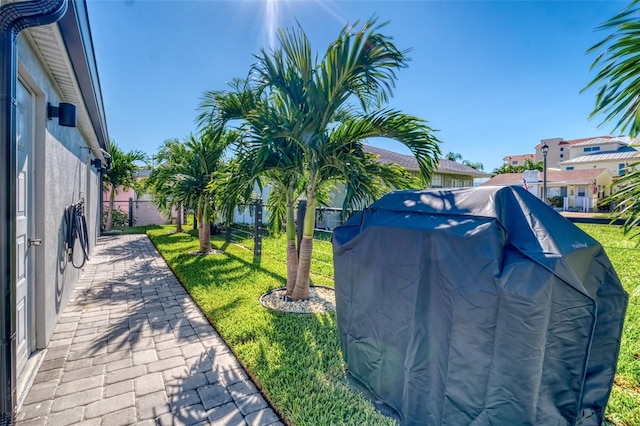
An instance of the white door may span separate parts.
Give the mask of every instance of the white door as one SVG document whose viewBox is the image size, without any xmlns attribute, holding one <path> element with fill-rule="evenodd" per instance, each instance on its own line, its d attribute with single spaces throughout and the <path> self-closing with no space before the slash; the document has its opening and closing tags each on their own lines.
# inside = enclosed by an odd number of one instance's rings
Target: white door
<svg viewBox="0 0 640 426">
<path fill-rule="evenodd" d="M 585 207 L 586 205 L 586 187 L 584 186 L 578 186 L 577 189 L 576 203 L 575 207 L 582 209 L 586 211 Z"/>
<path fill-rule="evenodd" d="M 30 220 L 30 215 L 32 207 L 32 192 L 30 176 L 33 136 L 33 95 L 18 81 L 17 88 L 17 174 L 16 197 L 16 225 L 17 229 L 16 252 L 16 342 L 17 361 L 16 371 L 19 375 L 34 347 L 35 336 L 33 332 L 34 328 L 34 318 L 33 299 L 34 291 L 30 267 L 29 237 L 32 226 Z"/>
</svg>

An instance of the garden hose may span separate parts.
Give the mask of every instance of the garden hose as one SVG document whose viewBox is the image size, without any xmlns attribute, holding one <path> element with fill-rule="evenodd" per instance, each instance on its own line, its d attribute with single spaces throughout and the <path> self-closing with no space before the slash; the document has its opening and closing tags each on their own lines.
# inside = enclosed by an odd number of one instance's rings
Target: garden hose
<svg viewBox="0 0 640 426">
<path fill-rule="evenodd" d="M 64 214 L 64 219 L 66 227 L 65 244 L 65 248 L 68 258 L 73 266 L 78 269 L 82 268 L 89 258 L 88 247 L 89 246 L 86 219 L 84 213 L 84 199 L 67 207 Z M 75 243 L 78 239 L 82 252 L 82 260 L 80 264 L 75 264 L 74 253 Z"/>
</svg>

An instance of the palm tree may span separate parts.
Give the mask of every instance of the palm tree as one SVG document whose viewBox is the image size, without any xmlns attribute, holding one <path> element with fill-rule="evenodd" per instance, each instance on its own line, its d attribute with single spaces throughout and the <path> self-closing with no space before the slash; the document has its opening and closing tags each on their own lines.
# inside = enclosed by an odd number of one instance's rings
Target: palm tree
<svg viewBox="0 0 640 426">
<path fill-rule="evenodd" d="M 459 153 L 449 152 L 442 158 L 454 162 L 460 162 L 464 165 L 480 171 L 484 171 L 484 165 L 480 162 L 474 162 L 467 160 L 463 159 L 463 155 Z"/>
<path fill-rule="evenodd" d="M 157 155 L 153 156 L 154 164 L 151 173 L 147 179 L 145 185 L 151 196 L 153 202 L 161 212 L 168 214 L 170 218 L 174 209 L 178 210 L 177 232 L 182 232 L 182 214 L 183 204 L 179 202 L 173 196 L 172 191 L 175 185 L 175 176 L 180 165 L 188 156 L 186 146 L 180 143 L 179 139 L 171 138 L 164 141 L 159 150 Z"/>
<path fill-rule="evenodd" d="M 516 165 L 512 165 L 508 163 L 504 163 L 503 165 L 498 168 L 494 169 L 492 173 L 492 177 L 499 174 L 518 173 L 522 173 L 528 170 L 534 170 L 543 171 L 543 161 L 536 162 L 528 158 L 524 160 L 523 164 Z"/>
<path fill-rule="evenodd" d="M 199 252 L 206 253 L 211 252 L 211 246 L 209 222 L 215 215 L 213 196 L 207 189 L 211 180 L 224 166 L 224 154 L 228 147 L 235 142 L 237 135 L 233 133 L 211 127 L 202 132 L 199 138 L 191 134 L 182 144 L 175 140 L 168 140 L 161 148 L 160 155 L 165 159 L 163 163 L 153 171 L 149 179 L 150 185 L 156 204 L 165 208 L 184 206 L 195 210 L 198 223 L 199 239 L 200 243 Z"/>
<path fill-rule="evenodd" d="M 480 162 L 473 162 L 468 160 L 464 160 L 463 159 L 462 164 L 468 167 L 470 167 L 477 170 L 482 171 L 484 170 L 484 165 Z"/>
<path fill-rule="evenodd" d="M 597 76 L 582 90 L 584 91 L 597 85 L 596 104 L 589 118 L 604 113 L 603 123 L 618 119 L 612 131 L 626 133 L 635 138 L 640 134 L 640 65 L 640 5 L 640 1 L 635 0 L 620 13 L 602 24 L 599 29 L 614 31 L 603 40 L 589 49 L 588 53 L 603 50 L 593 62 L 591 69 L 598 69 Z M 622 186 L 622 190 L 615 193 L 607 200 L 616 204 L 616 216 L 626 218 L 624 230 L 626 234 L 633 232 L 632 237 L 640 235 L 637 227 L 640 223 L 640 167 L 640 161 L 630 165 L 628 172 L 624 177 L 618 180 L 617 184 Z"/>
<path fill-rule="evenodd" d="M 272 52 L 260 51 L 255 69 L 262 85 L 281 98 L 293 121 L 283 120 L 287 125 L 280 127 L 277 121 L 268 130 L 294 144 L 302 154 L 300 158 L 308 179 L 305 191 L 307 202 L 296 282 L 292 295 L 295 300 L 308 298 L 310 265 L 313 246 L 312 242 L 318 193 L 327 181 L 345 179 L 349 181 L 345 205 L 364 200 L 362 188 L 355 185 L 366 183 L 370 179 L 347 178 L 347 176 L 362 176 L 368 158 L 360 154 L 364 140 L 373 137 L 384 137 L 398 140 L 407 146 L 416 156 L 423 180 L 427 182 L 436 166 L 439 153 L 438 140 L 423 120 L 389 109 L 382 109 L 382 105 L 391 97 L 397 70 L 406 66 L 407 60 L 406 53 L 397 49 L 389 37 L 381 34 L 375 18 L 370 20 L 358 31 L 346 26 L 335 41 L 331 44 L 321 61 L 314 60 L 309 40 L 302 30 L 279 30 L 280 48 Z"/>
<path fill-rule="evenodd" d="M 228 223 L 232 220 L 235 207 L 239 204 L 248 204 L 255 185 L 269 184 L 273 187 L 265 206 L 270 213 L 268 225 L 271 231 L 280 232 L 283 222 L 286 227 L 287 251 L 287 294 L 291 295 L 294 287 L 298 265 L 298 260 L 294 214 L 296 201 L 304 190 L 306 178 L 301 163 L 303 153 L 287 138 L 279 135 L 288 123 L 295 123 L 294 119 L 287 115 L 293 110 L 285 107 L 283 98 L 265 92 L 262 88 L 251 86 L 249 79 L 232 81 L 230 91 L 209 91 L 205 93 L 200 107 L 204 112 L 197 118 L 201 126 L 228 126 L 230 122 L 241 120 L 233 129 L 244 136 L 236 146 L 235 158 L 223 177 L 212 182 L 209 189 L 217 194 L 221 213 Z"/>
<path fill-rule="evenodd" d="M 113 211 L 116 192 L 121 188 L 126 191 L 137 186 L 136 178 L 139 166 L 135 163 L 145 161 L 145 155 L 142 151 L 134 150 L 127 152 L 122 151 L 114 140 L 110 140 L 108 148 L 110 156 L 110 166 L 104 176 L 103 185 L 110 189 L 109 201 L 109 205 L 105 227 L 106 232 L 112 230 L 113 226 Z"/>
<path fill-rule="evenodd" d="M 444 157 L 444 159 L 455 162 L 462 161 L 463 157 L 460 153 L 448 152 Z"/>
</svg>

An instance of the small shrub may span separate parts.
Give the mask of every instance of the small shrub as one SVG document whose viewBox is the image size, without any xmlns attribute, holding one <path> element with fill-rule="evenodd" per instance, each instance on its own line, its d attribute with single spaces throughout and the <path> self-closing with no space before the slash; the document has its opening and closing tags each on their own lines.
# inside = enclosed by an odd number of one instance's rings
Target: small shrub
<svg viewBox="0 0 640 426">
<path fill-rule="evenodd" d="M 564 204 L 564 198 L 560 196 L 553 196 L 549 198 L 548 197 L 548 201 L 553 207 L 562 208 Z"/>
<path fill-rule="evenodd" d="M 112 218 L 113 227 L 127 227 L 129 224 L 129 215 L 117 208 L 114 208 Z M 103 223 L 106 224 L 109 210 L 106 206 L 103 211 Z M 133 219 L 133 226 L 136 222 L 135 216 Z"/>
</svg>

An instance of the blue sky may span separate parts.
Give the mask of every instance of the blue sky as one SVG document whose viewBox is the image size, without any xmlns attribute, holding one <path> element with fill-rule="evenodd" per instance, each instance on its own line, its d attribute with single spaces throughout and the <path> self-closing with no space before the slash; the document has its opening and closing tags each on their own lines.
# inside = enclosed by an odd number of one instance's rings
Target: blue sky
<svg viewBox="0 0 640 426">
<path fill-rule="evenodd" d="M 232 78 L 246 76 L 254 61 L 253 54 L 274 42 L 275 29 L 300 24 L 310 38 L 313 48 L 321 55 L 345 24 L 366 20 L 374 14 L 390 24 L 384 29 L 401 49 L 411 49 L 409 68 L 401 70 L 390 106 L 427 120 L 443 142 L 442 151 L 460 153 L 466 160 L 482 162 L 488 172 L 500 165 L 504 156 L 532 152 L 541 139 L 555 137 L 570 139 L 610 134 L 613 124 L 598 127 L 602 117 L 587 120 L 595 101 L 595 90 L 579 93 L 595 74 L 588 69 L 596 54 L 586 55 L 586 50 L 607 34 L 594 28 L 621 10 L 628 3 L 611 1 L 315 1 L 201 1 L 89 0 L 88 8 L 110 136 L 125 150 L 138 148 L 152 155 L 166 138 L 182 138 L 197 130 L 194 120 L 203 91 L 225 89 Z M 382 148 L 409 153 L 401 144 L 377 139 L 373 144 Z"/>
</svg>

